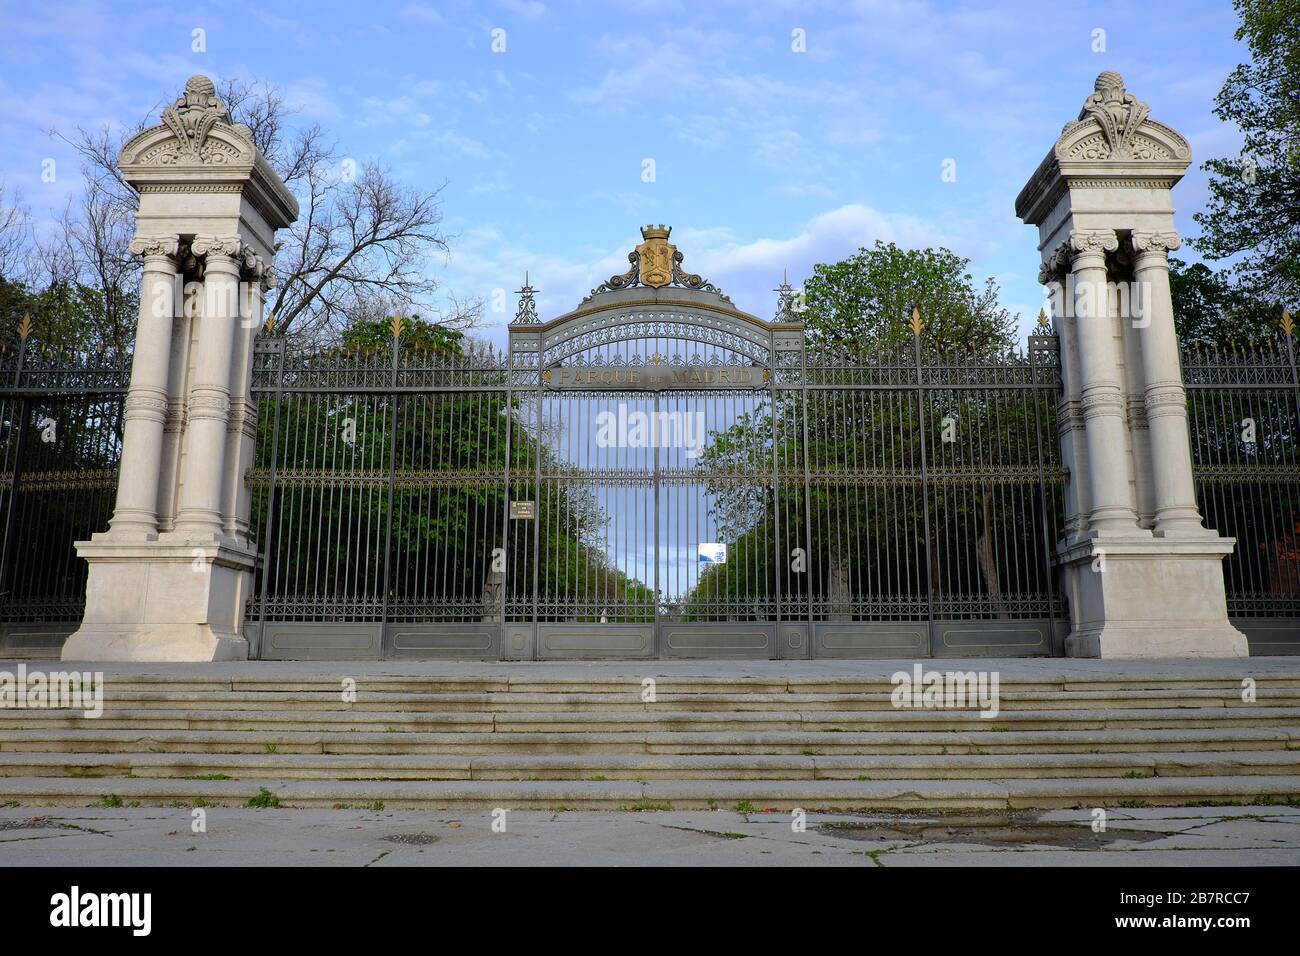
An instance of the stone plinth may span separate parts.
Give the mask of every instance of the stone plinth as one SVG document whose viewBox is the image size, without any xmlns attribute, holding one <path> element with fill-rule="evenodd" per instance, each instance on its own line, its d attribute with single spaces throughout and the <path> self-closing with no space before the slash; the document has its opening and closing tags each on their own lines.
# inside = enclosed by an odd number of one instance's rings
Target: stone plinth
<svg viewBox="0 0 1300 956">
<path fill-rule="evenodd" d="M 106 535 L 94 541 L 78 543 L 78 553 L 90 562 L 92 572 L 88 581 L 86 611 L 80 629 L 69 638 L 62 651 L 64 660 L 163 661 L 199 661 L 240 660 L 248 657 L 248 645 L 240 630 L 243 606 L 252 589 L 256 549 L 223 544 L 190 542 L 116 542 Z"/>
<path fill-rule="evenodd" d="M 1077 540 L 1060 550 L 1064 588 L 1071 612 L 1071 629 L 1066 641 L 1066 654 L 1075 657 L 1146 659 L 1178 657 L 1221 658 L 1248 656 L 1247 638 L 1228 623 L 1221 560 L 1233 551 L 1234 539 L 1216 536 L 1202 541 L 1135 535 Z"/>
</svg>

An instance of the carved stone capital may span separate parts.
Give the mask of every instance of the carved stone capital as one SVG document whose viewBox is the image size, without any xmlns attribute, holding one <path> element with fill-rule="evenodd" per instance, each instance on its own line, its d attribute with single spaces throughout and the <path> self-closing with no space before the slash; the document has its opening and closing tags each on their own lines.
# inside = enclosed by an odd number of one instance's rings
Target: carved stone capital
<svg viewBox="0 0 1300 956">
<path fill-rule="evenodd" d="M 1099 254 L 1116 251 L 1119 246 L 1118 238 L 1114 230 L 1075 230 L 1070 233 L 1068 244 L 1074 258 L 1089 254 Z"/>
<path fill-rule="evenodd" d="M 212 257 L 221 257 L 234 260 L 242 260 L 247 247 L 238 235 L 232 236 L 196 236 L 190 245 L 194 255 Z"/>
<path fill-rule="evenodd" d="M 137 236 L 131 242 L 129 248 L 131 253 L 136 256 L 177 258 L 180 251 L 180 239 L 178 235 L 166 235 L 162 236 Z"/>
<path fill-rule="evenodd" d="M 1131 237 L 1132 246 L 1137 255 L 1155 255 L 1166 256 L 1170 252 L 1177 250 L 1182 244 L 1181 238 L 1175 231 L 1134 231 Z"/>
<path fill-rule="evenodd" d="M 1073 251 L 1070 246 L 1068 241 L 1059 244 L 1053 249 L 1049 251 L 1040 265 L 1038 280 L 1040 284 L 1046 285 L 1062 281 L 1064 274 L 1068 271 Z"/>
</svg>

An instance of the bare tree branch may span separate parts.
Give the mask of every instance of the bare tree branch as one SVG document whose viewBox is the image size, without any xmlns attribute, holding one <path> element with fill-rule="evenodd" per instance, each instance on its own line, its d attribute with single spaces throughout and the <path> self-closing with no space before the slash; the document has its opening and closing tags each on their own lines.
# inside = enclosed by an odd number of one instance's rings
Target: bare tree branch
<svg viewBox="0 0 1300 956">
<path fill-rule="evenodd" d="M 219 85 L 219 94 L 234 122 L 246 124 L 257 147 L 300 200 L 300 220 L 283 235 L 274 265 L 281 280 L 270 301 L 274 329 L 306 336 L 333 334 L 353 316 L 370 314 L 379 306 L 423 313 L 461 329 L 477 323 L 482 303 L 452 300 L 441 309 L 432 300 L 440 288 L 430 269 L 432 254 L 448 252 L 448 238 L 441 228 L 441 187 L 425 192 L 398 184 L 391 172 L 371 162 L 361 167 L 342 157 L 318 125 L 291 126 L 293 112 L 280 89 L 265 83 L 230 79 Z M 51 133 L 77 150 L 86 179 L 86 191 L 80 204 L 65 209 L 55 234 L 28 256 L 36 272 L 49 281 L 74 280 L 94 286 L 103 297 L 112 338 L 119 322 L 134 322 L 116 312 L 138 284 L 139 264 L 128 250 L 138 198 L 115 165 L 122 145 L 144 128 L 143 124 L 118 135 L 106 126 L 92 132 L 79 128 L 72 134 Z"/>
</svg>

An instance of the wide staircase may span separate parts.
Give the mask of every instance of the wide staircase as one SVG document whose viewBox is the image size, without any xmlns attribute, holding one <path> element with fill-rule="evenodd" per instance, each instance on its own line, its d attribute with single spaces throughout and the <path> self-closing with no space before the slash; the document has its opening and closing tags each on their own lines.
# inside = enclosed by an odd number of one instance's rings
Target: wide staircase
<svg viewBox="0 0 1300 956">
<path fill-rule="evenodd" d="M 0 806 L 236 806 L 488 809 L 738 809 L 915 810 L 1300 803 L 1300 666 L 1257 679 L 1254 701 L 1242 700 L 1242 665 L 1180 677 L 1002 676 L 999 715 L 986 719 L 976 710 L 894 708 L 887 673 L 828 677 L 774 669 L 758 676 L 661 675 L 650 701 L 640 678 L 625 674 L 560 674 L 528 665 L 489 675 L 359 676 L 353 701 L 340 677 L 302 669 L 261 672 L 254 666 L 209 678 L 200 667 L 182 674 L 111 674 L 105 681 L 105 712 L 99 719 L 59 710 L 0 709 Z M 975 665 L 946 662 L 942 669 L 974 669 Z"/>
</svg>

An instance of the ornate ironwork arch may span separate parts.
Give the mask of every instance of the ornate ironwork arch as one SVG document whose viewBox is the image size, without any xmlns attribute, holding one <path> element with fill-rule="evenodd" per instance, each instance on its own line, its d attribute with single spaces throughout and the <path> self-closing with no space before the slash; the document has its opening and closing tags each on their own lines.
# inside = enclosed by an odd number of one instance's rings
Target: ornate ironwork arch
<svg viewBox="0 0 1300 956">
<path fill-rule="evenodd" d="M 623 341 L 658 339 L 688 341 L 721 348 L 761 364 L 770 363 L 773 352 L 771 330 L 756 327 L 745 320 L 689 306 L 652 305 L 598 312 L 573 318 L 541 333 L 539 344 L 541 363 L 547 365 L 567 359 L 596 347 Z"/>
<path fill-rule="evenodd" d="M 534 290 L 527 282 L 521 290 L 518 314 L 510 327 L 511 353 L 518 359 L 516 366 L 551 366 L 589 350 L 620 342 L 655 339 L 692 342 L 725 350 L 752 362 L 771 367 L 776 351 L 803 348 L 803 328 L 788 308 L 779 310 L 775 321 L 769 322 L 737 309 L 726 295 L 711 282 L 682 268 L 683 254 L 668 241 L 672 228 L 652 225 L 641 228 L 643 240 L 629 255 L 630 270 L 612 277 L 596 288 L 573 310 L 545 323 L 538 320 Z"/>
</svg>

